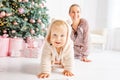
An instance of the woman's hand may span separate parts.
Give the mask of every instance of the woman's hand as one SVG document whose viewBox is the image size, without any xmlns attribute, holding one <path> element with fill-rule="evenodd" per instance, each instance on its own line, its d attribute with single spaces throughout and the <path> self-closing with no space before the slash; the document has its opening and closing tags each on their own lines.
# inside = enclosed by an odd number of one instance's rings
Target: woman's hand
<svg viewBox="0 0 120 80">
<path fill-rule="evenodd" d="M 63 73 L 65 76 L 73 76 L 75 75 L 71 72 L 67 70 L 64 70 Z"/>
<path fill-rule="evenodd" d="M 83 58 L 79 59 L 84 62 L 91 62 L 91 60 L 90 60 L 85 57 Z"/>
<path fill-rule="evenodd" d="M 39 78 L 48 78 L 49 76 L 49 74 L 47 73 L 41 73 L 36 76 Z"/>
</svg>

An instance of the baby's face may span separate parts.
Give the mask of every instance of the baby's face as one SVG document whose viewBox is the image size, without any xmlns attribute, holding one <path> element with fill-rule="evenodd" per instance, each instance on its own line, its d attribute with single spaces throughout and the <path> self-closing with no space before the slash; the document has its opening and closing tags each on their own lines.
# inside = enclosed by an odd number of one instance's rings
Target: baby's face
<svg viewBox="0 0 120 80">
<path fill-rule="evenodd" d="M 65 42 L 66 44 L 67 34 L 67 27 L 65 26 L 52 26 L 51 31 L 50 40 L 53 46 L 57 47 L 55 48 L 59 48 L 63 46 L 64 46 Z"/>
</svg>

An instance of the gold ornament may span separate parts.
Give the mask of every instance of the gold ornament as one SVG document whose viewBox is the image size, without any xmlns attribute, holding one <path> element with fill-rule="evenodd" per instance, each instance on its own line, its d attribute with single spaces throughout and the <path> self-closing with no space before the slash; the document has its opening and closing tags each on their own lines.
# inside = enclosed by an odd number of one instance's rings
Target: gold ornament
<svg viewBox="0 0 120 80">
<path fill-rule="evenodd" d="M 38 27 L 37 29 L 36 27 L 36 31 L 39 31 Z"/>
<path fill-rule="evenodd" d="M 4 4 L 0 3 L 0 7 L 3 7 L 3 5 Z"/>
<path fill-rule="evenodd" d="M 22 2 L 22 0 L 18 0 L 18 2 Z"/>
<path fill-rule="evenodd" d="M 0 26 L 3 26 L 4 24 L 1 20 L 0 22 Z"/>
<path fill-rule="evenodd" d="M 24 18 L 25 21 L 28 21 L 28 18 Z"/>
</svg>

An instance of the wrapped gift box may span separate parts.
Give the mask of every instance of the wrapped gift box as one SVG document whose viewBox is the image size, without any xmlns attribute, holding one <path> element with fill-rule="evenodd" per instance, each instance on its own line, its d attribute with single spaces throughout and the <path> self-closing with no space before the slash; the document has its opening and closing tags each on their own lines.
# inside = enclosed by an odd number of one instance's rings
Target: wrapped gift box
<svg viewBox="0 0 120 80">
<path fill-rule="evenodd" d="M 22 57 L 31 58 L 38 58 L 39 54 L 41 53 L 41 49 L 37 48 L 25 48 L 22 52 Z"/>
<path fill-rule="evenodd" d="M 30 41 L 27 41 L 26 45 L 22 51 L 22 55 L 23 57 L 32 58 L 36 58 L 40 57 L 41 52 L 44 41 L 44 39 L 39 39 L 35 38 L 37 39 L 32 40 L 34 39 L 29 40 L 31 39 L 28 40 Z"/>
<path fill-rule="evenodd" d="M 9 43 L 9 38 L 5 38 L 0 36 L 0 57 L 8 56 Z"/>
<path fill-rule="evenodd" d="M 24 40 L 21 38 L 10 38 L 9 47 L 9 52 L 10 56 L 14 57 L 18 57 L 21 56 L 21 50 L 23 50 L 24 44 Z"/>
</svg>

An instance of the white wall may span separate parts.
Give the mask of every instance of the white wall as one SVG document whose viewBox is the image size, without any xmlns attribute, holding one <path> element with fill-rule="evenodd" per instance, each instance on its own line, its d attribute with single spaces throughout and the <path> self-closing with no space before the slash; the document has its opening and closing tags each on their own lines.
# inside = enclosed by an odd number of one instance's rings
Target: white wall
<svg viewBox="0 0 120 80">
<path fill-rule="evenodd" d="M 80 5 L 82 10 L 82 17 L 88 20 L 89 25 L 91 29 L 100 28 L 104 28 L 108 27 L 108 23 L 110 23 L 111 22 L 108 17 L 108 12 L 111 12 L 109 11 L 111 10 L 108 11 L 108 6 L 109 8 L 108 3 L 109 5 L 108 1 L 110 0 L 63 0 L 57 1 L 59 0 L 54 0 L 50 1 L 52 0 L 47 0 L 47 6 L 49 10 L 50 17 L 53 18 L 57 18 L 68 19 L 69 17 L 68 11 L 71 4 L 76 3 Z M 111 15 L 110 13 L 109 15 Z"/>
<path fill-rule="evenodd" d="M 50 17 L 52 18 L 56 18 L 69 19 L 69 13 L 68 15 L 69 8 L 71 4 L 75 3 L 79 4 L 82 10 L 82 17 L 88 20 L 88 21 L 90 28 L 92 28 L 96 27 L 97 11 L 96 13 L 97 9 L 97 0 L 59 0 L 61 1 L 55 0 L 50 1 L 52 0 L 48 0 L 47 2 L 47 6 L 49 10 Z"/>
<path fill-rule="evenodd" d="M 120 27 L 120 0 L 109 0 L 108 11 L 108 19 L 107 26 L 110 28 L 115 28 Z"/>
<path fill-rule="evenodd" d="M 49 10 L 50 17 L 53 18 L 58 18 L 67 19 L 69 15 L 68 14 L 69 6 L 74 3 L 78 3 L 80 6 L 82 3 L 82 1 L 80 0 L 59 0 L 61 1 L 57 0 L 54 0 L 50 1 L 52 0 L 47 0 L 47 6 Z"/>
<path fill-rule="evenodd" d="M 97 13 L 96 18 L 96 26 L 100 28 L 106 28 L 107 27 L 107 23 L 108 9 L 108 0 L 98 0 L 97 3 L 97 8 L 96 15 Z"/>
<path fill-rule="evenodd" d="M 97 12 L 96 13 L 97 9 L 97 4 L 98 0 L 82 0 L 83 2 L 82 6 L 83 4 L 82 9 L 82 14 L 85 19 L 87 19 L 89 24 L 90 28 L 91 29 L 95 28 L 97 24 L 96 25 Z"/>
<path fill-rule="evenodd" d="M 83 16 L 86 17 L 88 19 L 90 26 L 90 27 L 95 28 L 115 28 L 120 27 L 120 0 L 83 0 L 83 6 L 84 4 L 83 11 L 84 13 L 82 14 L 86 14 Z"/>
</svg>

